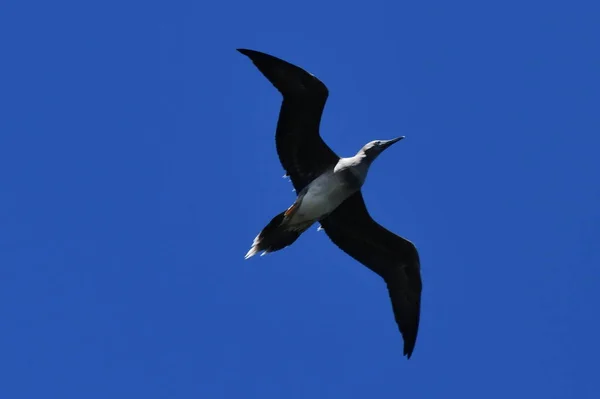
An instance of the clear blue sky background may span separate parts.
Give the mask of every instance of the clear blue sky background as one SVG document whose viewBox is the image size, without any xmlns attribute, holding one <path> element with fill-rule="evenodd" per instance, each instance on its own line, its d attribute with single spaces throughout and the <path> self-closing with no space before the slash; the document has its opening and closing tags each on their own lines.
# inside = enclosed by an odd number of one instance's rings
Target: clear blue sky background
<svg viewBox="0 0 600 399">
<path fill-rule="evenodd" d="M 600 6 L 594 1 L 530 1 L 308 2 L 209 1 L 169 2 L 3 1 L 0 9 L 0 399 L 41 398 L 429 398 L 600 398 L 599 345 L 600 265 Z M 235 51 L 239 46 L 265 51 L 305 67 L 329 85 L 330 93 L 321 132 L 335 152 L 351 156 L 367 141 L 407 135 L 375 163 L 363 192 L 372 215 L 383 225 L 415 242 L 421 254 L 424 285 L 420 334 L 412 360 L 401 357 L 402 344 L 383 283 L 379 278 L 336 248 L 315 226 L 286 251 L 244 262 L 243 257 L 257 232 L 295 198 L 274 151 L 274 131 L 281 97 L 246 58 Z"/>
</svg>

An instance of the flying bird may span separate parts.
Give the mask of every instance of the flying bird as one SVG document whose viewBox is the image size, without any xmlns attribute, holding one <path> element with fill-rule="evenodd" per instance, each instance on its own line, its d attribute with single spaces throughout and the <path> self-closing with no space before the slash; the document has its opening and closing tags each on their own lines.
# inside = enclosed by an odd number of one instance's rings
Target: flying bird
<svg viewBox="0 0 600 399">
<path fill-rule="evenodd" d="M 259 70 L 283 96 L 276 132 L 276 147 L 279 158 L 297 193 L 297 198 L 290 207 L 273 218 L 255 238 L 245 258 L 249 258 L 258 253 L 264 254 L 280 250 L 294 243 L 302 233 L 315 223 L 319 223 L 333 243 L 346 253 L 381 277 L 386 283 L 394 315 L 404 342 L 403 354 L 410 358 L 415 347 L 420 317 L 420 305 L 422 286 L 419 255 L 414 245 L 409 241 L 391 232 L 372 219 L 366 207 L 361 191 L 371 164 L 383 151 L 404 138 L 403 136 L 388 140 L 377 140 L 367 143 L 353 157 L 343 158 L 335 154 L 320 136 L 319 127 L 322 114 L 328 95 L 328 89 L 317 77 L 297 66 L 262 52 L 246 49 L 237 50 L 249 58 Z"/>
</svg>

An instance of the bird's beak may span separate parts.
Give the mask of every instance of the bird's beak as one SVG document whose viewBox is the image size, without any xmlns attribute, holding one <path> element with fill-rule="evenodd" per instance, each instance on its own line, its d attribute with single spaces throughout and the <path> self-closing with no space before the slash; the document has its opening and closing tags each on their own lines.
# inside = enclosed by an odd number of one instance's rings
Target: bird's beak
<svg viewBox="0 0 600 399">
<path fill-rule="evenodd" d="M 401 136 L 390 140 L 384 141 L 381 144 L 382 150 L 383 150 L 389 147 L 395 143 L 405 138 L 405 136 Z"/>
</svg>

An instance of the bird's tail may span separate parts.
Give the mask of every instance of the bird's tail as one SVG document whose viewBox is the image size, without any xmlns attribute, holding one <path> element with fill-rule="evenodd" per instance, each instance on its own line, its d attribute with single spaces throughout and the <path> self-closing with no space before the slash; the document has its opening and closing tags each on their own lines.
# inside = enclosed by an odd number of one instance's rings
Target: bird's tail
<svg viewBox="0 0 600 399">
<path fill-rule="evenodd" d="M 312 223 L 300 226 L 289 226 L 285 220 L 289 210 L 281 213 L 274 217 L 262 230 L 256 237 L 253 242 L 252 246 L 245 256 L 245 260 L 260 252 L 264 252 L 260 255 L 280 250 L 294 243 L 301 234 L 309 228 Z"/>
</svg>

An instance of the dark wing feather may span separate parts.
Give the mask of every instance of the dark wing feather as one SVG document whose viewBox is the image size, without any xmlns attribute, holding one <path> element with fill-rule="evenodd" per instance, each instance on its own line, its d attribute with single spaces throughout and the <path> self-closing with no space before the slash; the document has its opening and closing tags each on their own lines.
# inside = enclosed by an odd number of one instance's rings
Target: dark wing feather
<svg viewBox="0 0 600 399">
<path fill-rule="evenodd" d="M 366 209 L 362 194 L 360 190 L 348 199 L 326 218 L 320 221 L 323 228 L 332 241 L 341 249 L 349 255 L 382 277 L 386 283 L 391 300 L 395 318 L 404 340 L 404 355 L 410 358 L 416 342 L 420 315 L 420 304 L 422 285 L 418 252 L 412 243 L 386 229 L 373 220 Z"/>
<path fill-rule="evenodd" d="M 319 129 L 321 117 L 328 95 L 328 89 L 319 79 L 298 67 L 280 59 L 264 53 L 245 49 L 237 49 L 243 54 L 249 57 L 266 78 L 276 87 L 283 97 L 276 133 L 276 147 L 281 164 L 290 178 L 298 193 L 313 180 L 326 170 L 335 166 L 339 158 L 327 145 L 320 136 Z"/>
</svg>

